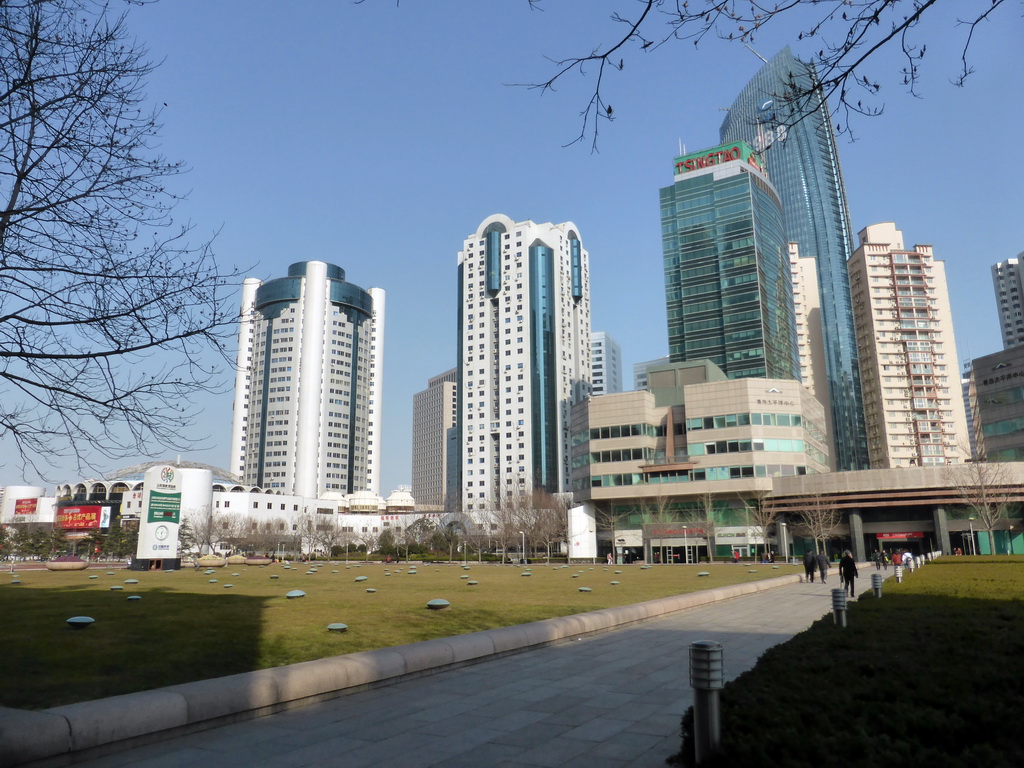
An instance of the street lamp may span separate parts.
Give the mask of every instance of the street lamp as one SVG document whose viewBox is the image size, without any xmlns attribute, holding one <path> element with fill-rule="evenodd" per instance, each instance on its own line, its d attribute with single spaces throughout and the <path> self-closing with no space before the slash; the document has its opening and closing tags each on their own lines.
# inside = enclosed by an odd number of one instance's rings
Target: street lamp
<svg viewBox="0 0 1024 768">
<path fill-rule="evenodd" d="M 1013 544 L 1012 539 L 1014 526 L 1011 524 L 1008 529 L 1007 554 L 1012 556 L 1013 552 Z"/>
<path fill-rule="evenodd" d="M 973 523 L 974 517 L 969 517 L 969 525 L 971 545 L 971 549 L 972 555 L 977 555 L 973 527 Z"/>
<path fill-rule="evenodd" d="M 521 549 L 522 553 L 521 562 L 524 565 L 526 561 L 525 548 L 525 531 L 518 531 L 522 538 L 522 545 Z"/>
</svg>

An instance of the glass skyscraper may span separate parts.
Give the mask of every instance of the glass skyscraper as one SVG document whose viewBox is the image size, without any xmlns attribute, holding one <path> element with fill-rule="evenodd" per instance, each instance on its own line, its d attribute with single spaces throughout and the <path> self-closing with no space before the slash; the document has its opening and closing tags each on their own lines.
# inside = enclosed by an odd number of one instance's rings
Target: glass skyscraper
<svg viewBox="0 0 1024 768">
<path fill-rule="evenodd" d="M 827 407 L 831 410 L 835 470 L 859 469 L 868 467 L 860 375 L 846 262 L 852 253 L 852 231 L 833 127 L 825 99 L 818 93 L 800 100 L 786 99 L 794 86 L 804 93 L 810 91 L 817 77 L 813 66 L 798 60 L 787 47 L 767 62 L 735 99 L 720 129 L 722 142 L 746 141 L 758 150 L 768 176 L 782 200 L 786 240 L 798 243 L 800 257 L 816 259 L 821 305 L 821 322 L 826 356 L 825 365 L 829 386 Z"/>
<path fill-rule="evenodd" d="M 709 358 L 730 378 L 800 379 L 796 339 L 794 301 L 779 197 L 759 167 L 750 145 L 740 141 L 676 158 L 674 184 L 661 190 L 660 195 L 670 361 L 674 363 Z"/>
</svg>

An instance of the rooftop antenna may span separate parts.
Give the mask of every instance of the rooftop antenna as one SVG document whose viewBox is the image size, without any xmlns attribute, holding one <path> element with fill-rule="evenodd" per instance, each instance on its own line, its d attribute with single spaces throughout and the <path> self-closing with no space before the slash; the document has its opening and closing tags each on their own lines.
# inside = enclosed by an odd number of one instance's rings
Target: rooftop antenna
<svg viewBox="0 0 1024 768">
<path fill-rule="evenodd" d="M 768 60 L 766 59 L 749 45 L 744 42 L 743 45 L 752 53 L 760 59 L 763 63 L 768 64 Z"/>
</svg>

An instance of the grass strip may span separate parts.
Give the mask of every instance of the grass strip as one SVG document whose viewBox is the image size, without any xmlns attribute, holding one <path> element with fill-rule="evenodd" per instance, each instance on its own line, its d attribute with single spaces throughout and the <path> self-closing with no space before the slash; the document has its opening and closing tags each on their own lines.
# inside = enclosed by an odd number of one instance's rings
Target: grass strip
<svg viewBox="0 0 1024 768">
<path fill-rule="evenodd" d="M 483 630 L 796 573 L 795 566 L 732 565 L 698 566 L 533 566 L 524 578 L 525 568 L 493 565 L 374 564 L 324 564 L 311 573 L 309 565 L 229 566 L 207 573 L 203 570 L 135 573 L 123 570 L 92 569 L 78 572 L 20 571 L 15 576 L 0 573 L 0 636 L 0 706 L 37 709 L 338 655 Z M 80 614 L 92 617 L 96 622 L 86 630 L 72 630 L 65 621 Z M 431 612 L 424 607 L 434 597 L 450 601 L 451 609 Z M 345 633 L 329 632 L 326 625 L 337 622 L 349 625 Z M 292 589 L 307 593 L 301 600 L 284 598 Z"/>
</svg>

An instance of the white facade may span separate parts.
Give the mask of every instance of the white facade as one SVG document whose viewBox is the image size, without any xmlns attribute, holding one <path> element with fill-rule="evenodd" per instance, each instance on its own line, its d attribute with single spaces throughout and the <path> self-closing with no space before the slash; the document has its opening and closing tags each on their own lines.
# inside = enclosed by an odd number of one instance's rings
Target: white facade
<svg viewBox="0 0 1024 768">
<path fill-rule="evenodd" d="M 602 331 L 591 332 L 592 380 L 592 392 L 595 396 L 599 395 L 617 393 L 622 391 L 622 376 L 621 349 L 618 343 L 608 334 Z"/>
<path fill-rule="evenodd" d="M 802 385 L 821 403 L 827 413 L 831 413 L 831 401 L 825 364 L 824 342 L 821 323 L 821 310 L 817 271 L 817 260 L 809 258 L 800 258 L 798 244 L 791 241 L 788 245 L 793 289 L 796 331 Z M 823 423 L 830 457 L 836 457 L 832 419 L 825 419 Z"/>
<path fill-rule="evenodd" d="M 458 369 L 454 368 L 429 379 L 427 389 L 415 394 L 413 400 L 412 494 L 422 505 L 441 506 L 446 504 L 449 490 L 457 488 L 457 484 L 451 478 L 449 455 L 450 437 L 457 424 L 457 385 Z"/>
<path fill-rule="evenodd" d="M 329 493 L 344 494 L 363 489 L 379 491 L 384 307 L 384 290 L 365 290 L 345 281 L 345 272 L 338 267 L 317 260 L 292 264 L 287 277 L 263 282 L 249 278 L 243 285 L 230 469 L 249 483 L 286 494 L 315 497 Z"/>
<path fill-rule="evenodd" d="M 574 224 L 517 222 L 501 214 L 487 218 L 465 241 L 458 255 L 460 304 L 459 379 L 461 447 L 460 463 L 463 511 L 496 509 L 506 498 L 540 488 L 553 492 L 567 491 L 570 479 L 569 454 L 570 407 L 591 392 L 589 277 L 588 257 Z"/>
<path fill-rule="evenodd" d="M 1024 344 L 1024 308 L 1022 308 L 1022 295 L 1024 295 L 1024 276 L 1021 271 L 1021 260 L 1024 254 L 993 265 L 991 269 L 1004 350 Z"/>
<path fill-rule="evenodd" d="M 866 419 L 870 468 L 929 466 L 958 463 L 969 458 L 969 439 L 960 382 L 960 373 L 943 262 L 935 259 L 928 244 L 905 250 L 902 233 L 891 222 L 869 226 L 859 233 L 860 245 L 848 262 Z"/>
</svg>

